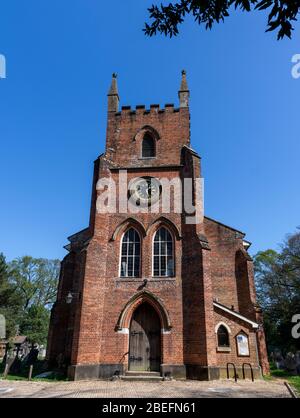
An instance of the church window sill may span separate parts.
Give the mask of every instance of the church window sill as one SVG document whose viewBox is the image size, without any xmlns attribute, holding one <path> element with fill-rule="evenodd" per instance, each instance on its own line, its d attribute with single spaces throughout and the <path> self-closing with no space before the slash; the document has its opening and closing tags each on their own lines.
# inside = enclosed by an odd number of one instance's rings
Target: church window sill
<svg viewBox="0 0 300 418">
<path fill-rule="evenodd" d="M 224 352 L 229 353 L 231 352 L 231 348 L 229 347 L 217 347 L 217 352 Z"/>
<path fill-rule="evenodd" d="M 116 281 L 118 283 L 134 282 L 139 283 L 143 283 L 145 279 L 139 278 L 129 278 L 123 277 L 125 278 L 117 278 Z M 148 278 L 146 279 L 150 282 L 161 282 L 170 281 L 174 282 L 176 281 L 176 277 L 157 277 L 155 278 Z"/>
</svg>

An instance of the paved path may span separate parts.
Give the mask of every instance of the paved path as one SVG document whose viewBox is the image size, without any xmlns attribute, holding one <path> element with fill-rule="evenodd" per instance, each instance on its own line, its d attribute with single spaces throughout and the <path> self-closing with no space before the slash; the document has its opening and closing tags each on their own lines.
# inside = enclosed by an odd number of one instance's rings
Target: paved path
<svg viewBox="0 0 300 418">
<path fill-rule="evenodd" d="M 249 381 L 243 381 L 236 383 L 232 381 L 223 380 L 207 382 L 201 381 L 178 381 L 154 382 L 94 381 L 66 382 L 58 382 L 54 383 L 44 382 L 8 381 L 4 380 L 0 380 L 0 398 L 76 398 L 80 397 L 85 398 L 142 398 L 146 397 L 155 398 L 209 398 L 216 397 L 220 398 L 245 397 L 252 397 L 261 398 L 268 397 L 279 398 L 290 397 L 289 393 L 282 381 L 268 382 L 262 380 L 253 382 Z"/>
</svg>

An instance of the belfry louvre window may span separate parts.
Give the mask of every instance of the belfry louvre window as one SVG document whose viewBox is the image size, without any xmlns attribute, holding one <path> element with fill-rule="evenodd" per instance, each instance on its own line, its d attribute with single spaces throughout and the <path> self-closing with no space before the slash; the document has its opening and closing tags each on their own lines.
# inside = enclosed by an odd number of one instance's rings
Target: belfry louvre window
<svg viewBox="0 0 300 418">
<path fill-rule="evenodd" d="M 166 228 L 162 227 L 156 232 L 154 239 L 153 248 L 153 275 L 161 277 L 165 276 L 169 277 L 174 276 L 174 247 L 172 235 L 170 233 Z"/>
<path fill-rule="evenodd" d="M 220 325 L 217 332 L 218 346 L 219 347 L 228 347 L 230 346 L 229 341 L 229 335 L 228 331 L 225 326 L 221 325 Z"/>
<path fill-rule="evenodd" d="M 143 139 L 142 148 L 142 157 L 145 158 L 155 157 L 155 142 L 152 136 L 148 133 L 146 133 Z"/>
<path fill-rule="evenodd" d="M 121 251 L 121 271 L 120 273 L 121 277 L 140 277 L 140 264 L 141 246 L 140 237 L 136 230 L 131 227 L 124 235 L 122 240 Z"/>
</svg>

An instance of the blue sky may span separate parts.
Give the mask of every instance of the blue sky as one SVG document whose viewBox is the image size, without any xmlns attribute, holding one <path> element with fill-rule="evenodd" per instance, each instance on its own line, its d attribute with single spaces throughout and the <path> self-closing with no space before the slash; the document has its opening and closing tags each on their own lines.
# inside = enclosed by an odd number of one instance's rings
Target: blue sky
<svg viewBox="0 0 300 418">
<path fill-rule="evenodd" d="M 93 161 L 104 149 L 106 121 L 106 96 L 112 72 L 117 72 L 122 105 L 128 105 L 176 102 L 181 70 L 186 68 L 191 92 L 191 122 L 192 146 L 201 154 L 205 181 L 205 214 L 246 232 L 249 240 L 253 242 L 251 253 L 271 247 L 275 249 L 287 232 L 293 232 L 300 223 L 299 116 L 300 79 L 296 80 L 291 77 L 291 57 L 300 51 L 300 24 L 292 40 L 277 42 L 274 33 L 265 34 L 266 13 L 233 13 L 225 24 L 217 25 L 210 33 L 199 27 L 189 19 L 182 27 L 180 36 L 171 40 L 160 36 L 150 39 L 144 36 L 142 29 L 151 1 L 132 0 L 108 2 L 97 0 L 26 0 L 1 1 L 0 18 L 0 54 L 5 55 L 7 63 L 7 78 L 0 81 L 0 180 L 1 194 L 0 217 L 0 249 L 9 259 L 27 254 L 38 257 L 63 258 L 66 237 L 88 225 Z"/>
</svg>

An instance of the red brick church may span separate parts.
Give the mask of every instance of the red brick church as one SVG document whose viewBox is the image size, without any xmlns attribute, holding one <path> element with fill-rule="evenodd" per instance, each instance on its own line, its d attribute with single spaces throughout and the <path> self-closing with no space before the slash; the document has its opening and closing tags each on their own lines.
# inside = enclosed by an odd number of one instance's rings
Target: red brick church
<svg viewBox="0 0 300 418">
<path fill-rule="evenodd" d="M 105 152 L 95 160 L 89 227 L 69 237 L 68 253 L 62 262 L 57 299 L 52 309 L 47 356 L 49 363 L 61 362 L 67 365 L 69 377 L 74 380 L 108 378 L 114 375 L 147 374 L 193 379 L 216 379 L 226 376 L 227 366 L 232 374 L 233 364 L 241 378 L 243 365 L 248 374 L 250 364 L 256 377 L 268 372 L 268 362 L 261 313 L 256 300 L 252 260 L 247 251 L 250 245 L 244 233 L 205 216 L 197 223 L 187 223 L 185 212 L 177 213 L 171 204 L 169 213 L 146 211 L 132 214 L 120 209 L 118 198 L 113 212 L 105 213 L 96 209 L 99 194 L 98 181 L 105 178 L 112 180 L 119 190 L 120 172 L 126 172 L 128 181 L 135 185 L 124 192 L 126 197 L 137 194 L 136 204 L 148 209 L 148 200 L 155 197 L 158 205 L 164 191 L 159 182 L 159 178 L 176 179 L 192 178 L 192 185 L 201 177 L 201 158 L 190 146 L 190 130 L 189 91 L 184 70 L 179 95 L 179 108 L 169 103 L 163 108 L 153 103 L 148 110 L 143 104 L 135 107 L 123 106 L 120 111 L 116 75 L 114 75 L 108 97 L 107 131 Z"/>
</svg>

